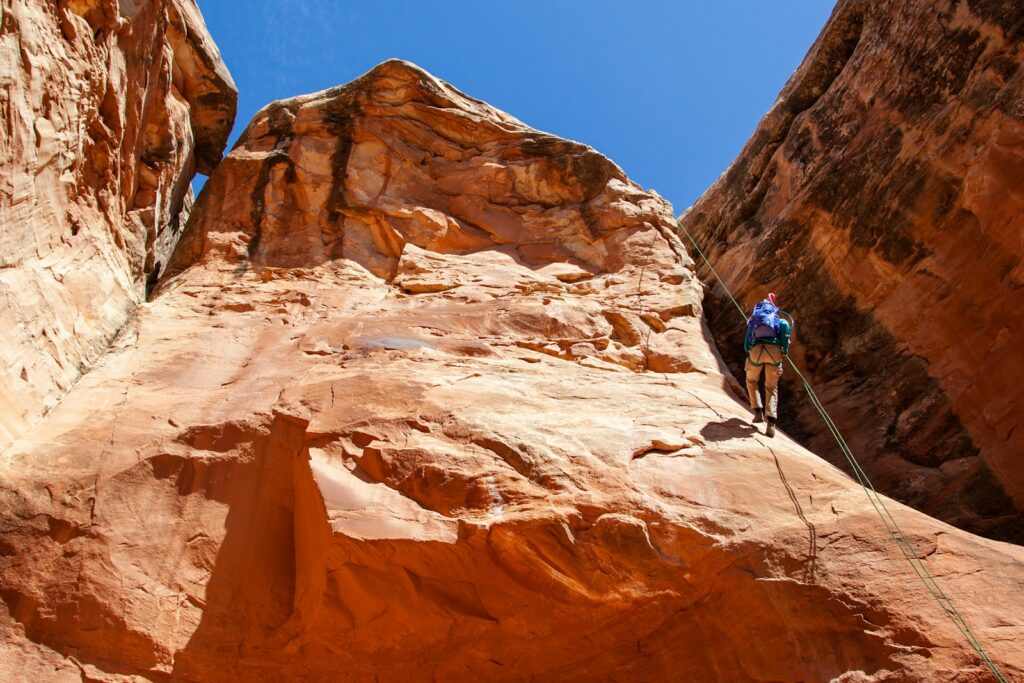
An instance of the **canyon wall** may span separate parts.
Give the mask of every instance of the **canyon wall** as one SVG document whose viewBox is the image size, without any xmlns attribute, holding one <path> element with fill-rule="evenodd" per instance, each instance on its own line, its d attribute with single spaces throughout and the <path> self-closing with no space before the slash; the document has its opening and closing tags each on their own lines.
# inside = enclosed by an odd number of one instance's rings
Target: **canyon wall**
<svg viewBox="0 0 1024 683">
<path fill-rule="evenodd" d="M 907 566 L 860 490 L 846 475 L 783 435 L 769 440 L 754 431 L 703 322 L 702 291 L 668 205 L 594 150 L 530 128 L 405 62 L 388 61 L 347 86 L 271 104 L 259 113 L 209 180 L 159 287 L 93 370 L 0 461 L 0 670 L 51 680 L 450 680 L 980 681 L 987 672 Z M 1024 677 L 1024 606 L 1005 597 L 1024 590 L 1024 549 L 970 535 L 891 501 L 892 510 L 1008 677 Z"/>
<path fill-rule="evenodd" d="M 106 348 L 157 279 L 179 236 L 192 201 L 191 181 L 196 171 L 209 175 L 220 159 L 235 117 L 236 90 L 193 0 L 13 0 L 3 3 L 0 24 L 0 116 L 4 123 L 0 137 L 0 332 L 0 452 L 7 447 L 52 407 Z"/>
<path fill-rule="evenodd" d="M 881 489 L 930 514 L 977 533 L 1024 542 L 1024 432 L 1018 429 L 1024 397 L 1024 365 L 1018 340 L 1024 324 L 1024 5 L 1014 0 L 925 0 L 895 1 L 840 0 L 828 24 L 734 163 L 679 221 L 701 245 L 747 311 L 770 290 L 797 319 L 793 358 L 805 369 L 852 448 Z M 840 457 L 833 440 L 792 376 L 783 396 L 781 424 L 815 452 Z M 716 284 L 708 301 L 711 329 L 735 372 L 742 368 L 742 320 Z"/>
</svg>

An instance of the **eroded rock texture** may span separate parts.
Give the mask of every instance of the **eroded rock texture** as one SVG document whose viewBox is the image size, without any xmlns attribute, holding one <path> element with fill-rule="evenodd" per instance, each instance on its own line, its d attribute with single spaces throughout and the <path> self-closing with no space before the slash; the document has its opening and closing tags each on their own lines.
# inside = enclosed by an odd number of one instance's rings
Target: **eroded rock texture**
<svg viewBox="0 0 1024 683">
<path fill-rule="evenodd" d="M 172 263 L 177 270 L 98 365 L 3 462 L 0 594 L 8 614 L 0 664 L 53 679 L 308 680 L 476 680 L 982 681 L 986 673 L 910 572 L 860 492 L 843 473 L 788 439 L 754 437 L 701 320 L 701 287 L 676 236 L 670 205 L 629 181 L 614 164 L 585 146 L 535 131 L 404 62 L 392 61 L 345 87 L 274 104 L 260 113 L 209 181 Z M 975 537 L 893 503 L 896 514 L 1009 676 L 1024 675 L 1023 606 L 1005 597 L 1024 590 L 1024 550 Z"/>
<path fill-rule="evenodd" d="M 0 451 L 49 410 L 110 342 L 163 268 L 178 238 L 192 200 L 190 182 L 195 172 L 209 173 L 219 161 L 235 116 L 236 89 L 192 0 L 15 0 L 3 3 L 0 31 L 0 96 L 3 124 L 0 134 L 0 344 Z"/>
<path fill-rule="evenodd" d="M 998 538 L 1024 541 L 1024 431 L 1019 429 L 1024 401 L 1024 368 L 1019 340 L 1024 321 L 1024 6 L 1015 0 L 877 2 L 840 1 L 828 25 L 734 164 L 681 219 L 747 307 L 773 289 L 798 319 L 794 358 L 809 370 L 823 400 L 877 484 L 905 502 L 959 526 Z M 784 402 L 783 424 L 817 452 L 838 454 L 831 437 L 794 382 Z M 720 347 L 737 369 L 742 362 L 742 322 L 716 287 L 711 323 Z"/>
</svg>

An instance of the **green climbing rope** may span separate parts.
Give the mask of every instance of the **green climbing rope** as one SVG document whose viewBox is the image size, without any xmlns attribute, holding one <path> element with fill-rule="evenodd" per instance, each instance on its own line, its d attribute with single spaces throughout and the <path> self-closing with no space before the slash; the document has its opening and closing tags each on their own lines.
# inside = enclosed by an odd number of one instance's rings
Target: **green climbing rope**
<svg viewBox="0 0 1024 683">
<path fill-rule="evenodd" d="M 988 655 L 967 620 L 956 607 L 926 565 L 914 546 L 899 526 L 855 457 L 829 414 L 826 410 L 804 374 L 787 354 L 785 359 L 798 376 L 813 405 L 834 437 L 856 478 L 880 519 L 899 549 L 918 577 L 946 615 L 1000 683 L 1009 683 L 1007 679 Z M 746 322 L 748 316 L 687 229 L 680 222 L 679 226 Z"/>
</svg>

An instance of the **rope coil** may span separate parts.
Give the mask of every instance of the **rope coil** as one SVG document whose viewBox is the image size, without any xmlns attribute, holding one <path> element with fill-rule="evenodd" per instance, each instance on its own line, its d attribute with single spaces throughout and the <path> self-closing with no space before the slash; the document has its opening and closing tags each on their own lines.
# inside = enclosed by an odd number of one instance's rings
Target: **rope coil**
<svg viewBox="0 0 1024 683">
<path fill-rule="evenodd" d="M 956 607 L 930 571 L 912 543 L 899 526 L 843 438 L 838 428 L 826 410 L 804 374 L 787 353 L 785 359 L 800 379 L 813 405 L 832 434 L 849 465 L 884 526 L 915 573 L 946 615 L 991 672 L 999 683 L 1009 682 L 989 656 L 967 620 Z M 745 321 L 748 319 L 745 312 L 687 229 L 679 222 L 679 227 L 685 234 Z"/>
</svg>

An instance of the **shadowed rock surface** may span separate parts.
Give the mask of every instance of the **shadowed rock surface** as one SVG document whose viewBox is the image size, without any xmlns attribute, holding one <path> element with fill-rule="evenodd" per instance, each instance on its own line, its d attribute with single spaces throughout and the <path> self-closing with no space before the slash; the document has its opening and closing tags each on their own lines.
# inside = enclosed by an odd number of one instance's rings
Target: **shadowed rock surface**
<svg viewBox="0 0 1024 683">
<path fill-rule="evenodd" d="M 841 472 L 787 438 L 755 437 L 702 321 L 701 287 L 674 230 L 671 207 L 590 148 L 536 131 L 403 62 L 389 61 L 347 86 L 273 104 L 260 112 L 206 186 L 163 284 L 92 372 L 2 460 L 0 594 L 7 611 L 0 665 L 52 679 L 309 680 L 461 680 L 982 681 L 986 674 L 903 561 L 858 488 Z M 893 502 L 894 511 L 1008 676 L 1024 675 L 1021 605 L 1005 598 L 1024 589 L 1024 550 L 967 534 Z"/>
<path fill-rule="evenodd" d="M 1024 369 L 1019 340 L 1024 318 L 1024 5 L 1014 0 L 876 2 L 843 0 L 798 70 L 728 171 L 681 218 L 746 308 L 772 289 L 798 320 L 794 359 L 809 371 L 823 401 L 880 489 L 930 514 L 977 533 L 1017 542 L 1024 541 L 1024 431 L 1018 429 L 1024 397 Z M 841 460 L 830 434 L 790 375 L 783 399 L 782 424 L 815 452 Z M 709 300 L 711 328 L 732 368 L 742 365 L 742 322 L 717 286 Z"/>
<path fill-rule="evenodd" d="M 12 0 L 0 9 L 0 119 L 4 120 L 0 138 L 0 286 L 0 452 L 54 406 L 105 349 L 156 280 L 176 244 L 193 199 L 190 183 L 196 171 L 210 173 L 221 157 L 235 114 L 237 92 L 193 0 Z"/>
</svg>

